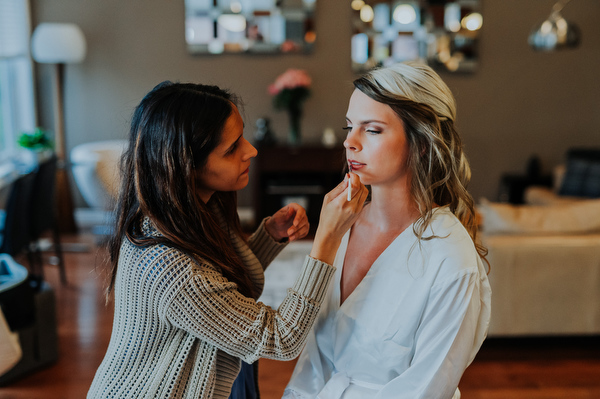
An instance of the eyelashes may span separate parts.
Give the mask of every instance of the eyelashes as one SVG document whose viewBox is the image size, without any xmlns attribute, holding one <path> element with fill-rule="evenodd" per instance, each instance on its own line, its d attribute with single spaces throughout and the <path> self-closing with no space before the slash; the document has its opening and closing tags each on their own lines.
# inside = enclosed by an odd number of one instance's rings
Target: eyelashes
<svg viewBox="0 0 600 399">
<path fill-rule="evenodd" d="M 368 133 L 373 134 L 379 134 L 382 132 L 381 130 L 369 129 L 364 130 Z M 346 126 L 348 127 L 344 127 L 341 129 L 348 132 L 352 130 L 352 126 Z"/>
<path fill-rule="evenodd" d="M 238 146 L 238 144 L 237 142 L 233 144 L 228 150 L 225 155 L 230 155 L 234 153 Z"/>
</svg>

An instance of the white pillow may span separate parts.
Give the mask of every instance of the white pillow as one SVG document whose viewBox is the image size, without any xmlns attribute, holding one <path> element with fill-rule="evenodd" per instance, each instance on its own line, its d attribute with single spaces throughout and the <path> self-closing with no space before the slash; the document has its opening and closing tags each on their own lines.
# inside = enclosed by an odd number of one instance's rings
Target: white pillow
<svg viewBox="0 0 600 399">
<path fill-rule="evenodd" d="M 556 205 L 576 202 L 587 199 L 584 197 L 576 197 L 559 195 L 551 188 L 540 186 L 531 186 L 526 188 L 524 194 L 524 202 L 528 205 Z"/>
<path fill-rule="evenodd" d="M 600 231 L 600 199 L 579 200 L 580 201 L 538 206 L 532 205 L 515 205 L 504 203 L 494 203 L 483 198 L 477 208 L 483 220 L 482 225 L 483 232 L 487 234 L 556 234 L 593 232 Z"/>
</svg>

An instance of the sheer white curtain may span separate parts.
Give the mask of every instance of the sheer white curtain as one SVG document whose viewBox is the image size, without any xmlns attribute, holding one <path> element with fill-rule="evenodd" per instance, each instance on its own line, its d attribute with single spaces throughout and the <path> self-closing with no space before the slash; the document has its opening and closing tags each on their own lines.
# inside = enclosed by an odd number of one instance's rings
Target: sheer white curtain
<svg viewBox="0 0 600 399">
<path fill-rule="evenodd" d="M 35 128 L 36 123 L 32 63 L 29 48 L 31 30 L 29 0 L 0 0 L 0 160 L 5 159 L 16 149 L 16 139 L 21 132 L 32 132 Z"/>
</svg>

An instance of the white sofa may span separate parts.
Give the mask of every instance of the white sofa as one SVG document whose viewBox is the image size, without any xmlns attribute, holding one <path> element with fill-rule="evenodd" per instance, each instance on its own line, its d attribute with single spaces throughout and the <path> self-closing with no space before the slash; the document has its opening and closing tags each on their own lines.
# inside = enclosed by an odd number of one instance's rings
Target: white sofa
<svg viewBox="0 0 600 399">
<path fill-rule="evenodd" d="M 492 314 L 489 336 L 575 335 L 588 335 L 600 334 L 600 234 L 562 235 L 515 235 L 485 235 L 483 241 L 489 250 L 488 258 L 491 265 L 489 277 L 492 290 Z"/>
<path fill-rule="evenodd" d="M 483 243 L 489 250 L 488 258 L 491 265 L 489 277 L 492 288 L 492 315 L 489 336 L 594 335 L 600 334 L 600 199 L 567 197 L 559 194 L 564 167 L 560 166 L 555 169 L 555 188 L 531 187 L 525 191 L 525 205 L 515 205 L 482 201 L 477 208 L 482 220 Z"/>
<path fill-rule="evenodd" d="M 119 186 L 119 164 L 120 158 L 127 145 L 127 140 L 107 140 L 103 141 L 91 142 L 79 145 L 72 149 L 70 155 L 72 166 L 72 173 L 77 186 L 88 206 L 99 209 L 106 210 L 111 209 L 113 202 L 117 197 Z"/>
</svg>

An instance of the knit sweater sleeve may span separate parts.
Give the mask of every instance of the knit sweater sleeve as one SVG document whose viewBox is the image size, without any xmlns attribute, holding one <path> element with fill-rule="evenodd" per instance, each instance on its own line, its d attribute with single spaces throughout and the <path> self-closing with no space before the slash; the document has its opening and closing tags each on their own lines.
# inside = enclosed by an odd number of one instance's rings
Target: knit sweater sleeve
<svg viewBox="0 0 600 399">
<path fill-rule="evenodd" d="M 212 265 L 205 263 L 193 265 L 190 277 L 183 282 L 168 304 L 165 315 L 169 322 L 224 351 L 245 361 L 251 363 L 262 357 L 281 360 L 293 359 L 299 354 L 310 329 L 315 320 L 334 272 L 334 267 L 307 256 L 301 273 L 279 308 L 275 310 L 238 292 L 236 285 L 228 280 Z"/>
<path fill-rule="evenodd" d="M 281 242 L 275 241 L 267 231 L 265 227 L 265 223 L 269 218 L 265 218 L 254 233 L 249 238 L 247 244 L 261 264 L 264 270 L 268 266 L 279 253 L 285 248 L 289 241 Z"/>
</svg>

